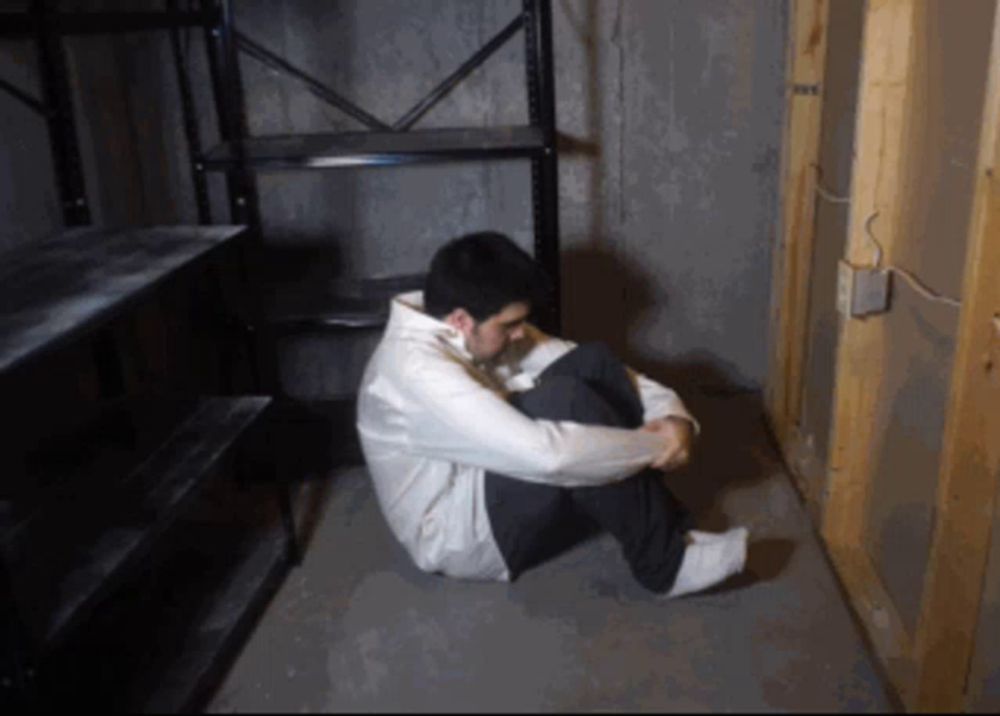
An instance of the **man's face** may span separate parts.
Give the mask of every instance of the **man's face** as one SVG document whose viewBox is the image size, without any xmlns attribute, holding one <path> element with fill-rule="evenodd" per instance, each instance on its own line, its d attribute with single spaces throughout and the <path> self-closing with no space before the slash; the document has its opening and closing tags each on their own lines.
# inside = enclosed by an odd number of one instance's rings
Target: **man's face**
<svg viewBox="0 0 1000 716">
<path fill-rule="evenodd" d="M 482 362 L 490 361 L 502 353 L 512 341 L 520 340 L 524 336 L 525 324 L 530 312 L 530 304 L 523 302 L 515 302 L 506 306 L 499 312 L 480 322 L 472 322 L 469 329 L 463 330 L 466 348 L 476 361 Z"/>
</svg>

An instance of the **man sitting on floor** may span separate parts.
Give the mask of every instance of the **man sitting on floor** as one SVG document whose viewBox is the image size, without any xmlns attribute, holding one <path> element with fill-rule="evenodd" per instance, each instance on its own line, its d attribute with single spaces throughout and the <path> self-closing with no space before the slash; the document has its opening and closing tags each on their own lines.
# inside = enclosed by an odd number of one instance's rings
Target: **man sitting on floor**
<svg viewBox="0 0 1000 716">
<path fill-rule="evenodd" d="M 686 463 L 698 427 L 675 392 L 626 367 L 601 343 L 576 344 L 544 334 L 526 320 L 544 293 L 544 279 L 536 262 L 504 235 L 488 232 L 464 236 L 447 244 L 434 255 L 424 290 L 395 297 L 386 330 L 366 369 L 358 397 L 358 430 L 380 507 L 390 527 L 420 569 L 461 578 L 510 580 L 582 537 L 595 525 L 614 535 L 637 582 L 653 592 L 671 597 L 706 589 L 741 571 L 746 561 L 747 529 L 710 534 L 691 529 L 691 517 L 664 485 L 662 474 Z"/>
</svg>

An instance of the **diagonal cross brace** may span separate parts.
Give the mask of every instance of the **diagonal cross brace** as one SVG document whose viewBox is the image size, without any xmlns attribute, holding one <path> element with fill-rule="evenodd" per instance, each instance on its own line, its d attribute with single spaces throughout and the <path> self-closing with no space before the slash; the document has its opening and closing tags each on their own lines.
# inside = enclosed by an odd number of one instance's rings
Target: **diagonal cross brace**
<svg viewBox="0 0 1000 716">
<path fill-rule="evenodd" d="M 500 48 L 519 30 L 524 26 L 525 19 L 523 15 L 519 15 L 448 77 L 444 80 L 393 125 L 393 129 L 403 131 L 410 129 L 419 119 L 442 99 L 447 93 Z"/>
<path fill-rule="evenodd" d="M 264 47 L 255 42 L 242 33 L 236 31 L 235 38 L 239 49 L 271 68 L 285 73 L 302 82 L 308 91 L 329 104 L 343 111 L 374 130 L 385 130 L 406 131 L 445 97 L 453 88 L 497 51 L 524 26 L 525 17 L 520 13 L 518 16 L 406 113 L 391 127 L 343 97 L 335 91 Z"/>
<path fill-rule="evenodd" d="M 346 113 L 372 129 L 383 130 L 389 130 L 389 126 L 341 96 L 336 92 L 277 55 L 258 44 L 239 31 L 234 33 L 237 45 L 240 49 L 267 66 L 286 73 L 302 82 L 309 91 L 321 99 Z"/>
<path fill-rule="evenodd" d="M 50 113 L 49 110 L 43 102 L 12 84 L 0 78 L 0 90 L 4 90 L 9 94 L 40 114 L 47 117 Z"/>
</svg>

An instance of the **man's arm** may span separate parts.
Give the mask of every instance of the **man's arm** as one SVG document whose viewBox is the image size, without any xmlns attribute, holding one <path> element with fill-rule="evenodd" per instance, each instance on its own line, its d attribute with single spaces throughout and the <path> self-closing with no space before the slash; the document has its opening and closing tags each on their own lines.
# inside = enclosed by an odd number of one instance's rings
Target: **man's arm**
<svg viewBox="0 0 1000 716">
<path fill-rule="evenodd" d="M 602 484 L 622 479 L 652 464 L 665 450 L 666 437 L 654 432 L 588 425 L 562 421 L 534 420 L 522 414 L 494 391 L 478 382 L 461 363 L 436 355 L 418 355 L 405 366 L 402 389 L 423 408 L 405 431 L 408 437 L 407 449 L 414 454 L 466 464 L 529 481 L 566 486 L 581 486 Z"/>
<path fill-rule="evenodd" d="M 680 468 L 688 463 L 694 440 L 695 425 L 689 420 L 675 416 L 670 416 L 646 423 L 641 430 L 663 436 L 666 442 L 667 447 L 654 461 L 651 466 L 657 469 L 668 471 Z"/>
<path fill-rule="evenodd" d="M 685 420 L 690 423 L 696 435 L 700 433 L 700 426 L 698 422 L 688 411 L 685 405 L 676 392 L 638 372 L 627 367 L 628 374 L 639 393 L 644 410 L 643 421 L 648 423 L 672 417 Z"/>
<path fill-rule="evenodd" d="M 554 362 L 578 345 L 572 341 L 548 335 L 530 323 L 526 328 L 524 340 L 512 347 L 511 353 L 506 359 L 512 363 L 517 363 L 523 371 L 535 378 Z M 672 417 L 683 419 L 690 423 L 697 435 L 700 431 L 700 424 L 687 410 L 683 402 L 675 391 L 626 366 L 627 373 L 640 398 L 644 411 L 643 422 L 648 423 Z"/>
<path fill-rule="evenodd" d="M 643 409 L 644 430 L 661 436 L 665 442 L 665 448 L 650 465 L 655 468 L 668 471 L 684 466 L 689 460 L 695 436 L 700 432 L 700 424 L 688 411 L 677 393 L 629 367 L 625 366 L 629 379 L 639 396 Z M 524 339 L 506 356 L 509 367 L 516 367 L 535 378 L 554 362 L 577 346 L 574 342 L 548 335 L 533 325 L 528 325 Z"/>
</svg>

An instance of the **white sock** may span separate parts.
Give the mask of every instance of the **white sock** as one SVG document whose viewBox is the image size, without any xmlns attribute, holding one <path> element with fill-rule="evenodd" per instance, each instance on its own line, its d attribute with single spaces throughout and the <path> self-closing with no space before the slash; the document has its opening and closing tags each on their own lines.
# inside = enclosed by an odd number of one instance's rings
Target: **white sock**
<svg viewBox="0 0 1000 716">
<path fill-rule="evenodd" d="M 674 598 L 709 588 L 742 571 L 746 561 L 748 530 L 741 526 L 720 534 L 702 533 L 711 535 L 710 539 L 699 541 L 696 535 L 691 535 L 695 541 L 686 547 L 682 562 L 672 588 L 666 594 L 666 598 Z"/>
<path fill-rule="evenodd" d="M 686 533 L 690 538 L 689 542 L 697 543 L 717 541 L 721 539 L 729 539 L 731 535 L 735 534 L 741 530 L 746 531 L 746 528 L 738 527 L 719 533 L 696 530 L 692 529 Z"/>
</svg>

